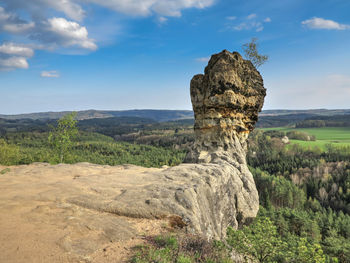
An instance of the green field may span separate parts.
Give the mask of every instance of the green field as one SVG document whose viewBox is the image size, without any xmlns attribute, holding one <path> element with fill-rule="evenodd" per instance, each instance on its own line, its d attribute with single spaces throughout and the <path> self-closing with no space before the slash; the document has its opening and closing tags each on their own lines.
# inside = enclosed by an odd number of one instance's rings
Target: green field
<svg viewBox="0 0 350 263">
<path fill-rule="evenodd" d="M 291 143 L 296 143 L 303 146 L 308 147 L 312 147 L 316 146 L 325 149 L 326 144 L 332 144 L 338 146 L 350 146 L 350 127 L 335 127 L 313 128 L 291 128 L 279 127 L 277 128 L 267 128 L 261 129 L 265 131 L 270 130 L 277 130 L 285 132 L 292 131 L 298 131 L 305 132 L 316 137 L 316 141 L 311 141 L 291 140 Z"/>
</svg>

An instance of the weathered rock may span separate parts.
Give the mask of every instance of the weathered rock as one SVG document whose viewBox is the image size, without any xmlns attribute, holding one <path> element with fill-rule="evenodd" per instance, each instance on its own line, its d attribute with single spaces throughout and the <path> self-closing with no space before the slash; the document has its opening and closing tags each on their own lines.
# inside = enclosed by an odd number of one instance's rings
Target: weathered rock
<svg viewBox="0 0 350 263">
<path fill-rule="evenodd" d="M 195 75 L 191 82 L 191 98 L 195 115 L 195 131 L 196 141 L 193 150 L 187 157 L 187 162 L 212 163 L 220 162 L 223 160 L 235 163 L 237 160 L 240 164 L 245 162 L 245 156 L 246 140 L 258 119 L 258 112 L 261 111 L 266 94 L 266 90 L 263 85 L 263 80 L 260 74 L 255 68 L 251 62 L 243 59 L 240 54 L 236 52 L 232 53 L 226 50 L 212 56 L 205 70 L 205 74 Z"/>
<path fill-rule="evenodd" d="M 187 226 L 187 230 L 196 233 L 203 234 L 210 238 L 222 239 L 225 235 L 228 226 L 237 227 L 255 217 L 258 211 L 259 204 L 258 195 L 254 181 L 246 162 L 246 140 L 250 131 L 252 131 L 258 118 L 258 113 L 262 107 L 266 93 L 261 76 L 250 61 L 246 61 L 237 53 L 231 53 L 225 50 L 220 53 L 212 56 L 206 69 L 204 75 L 195 75 L 191 82 L 191 96 L 195 117 L 195 131 L 196 139 L 194 147 L 187 157 L 187 161 L 192 163 L 167 169 L 156 175 L 151 175 L 157 177 L 154 184 L 127 190 L 118 200 L 118 202 L 108 205 L 108 209 L 123 210 L 134 216 L 151 217 L 163 217 L 171 215 L 179 215 Z M 121 208 L 121 204 L 130 204 L 127 209 Z"/>
<path fill-rule="evenodd" d="M 214 238 L 224 238 L 228 226 L 237 227 L 255 217 L 259 206 L 258 195 L 252 175 L 248 169 L 246 161 L 246 142 L 249 132 L 253 130 L 266 95 L 266 90 L 263 85 L 263 79 L 251 62 L 243 59 L 239 53 L 225 50 L 220 53 L 213 55 L 210 60 L 204 74 L 194 76 L 191 82 L 191 97 L 195 118 L 195 143 L 193 148 L 186 158 L 187 162 L 199 164 L 188 166 L 181 165 L 167 170 L 167 174 L 174 173 L 178 176 L 183 175 L 182 182 L 186 182 L 187 188 L 175 191 L 175 199 L 177 207 L 173 206 L 169 207 L 173 200 L 167 200 L 163 205 L 174 213 L 179 215 L 187 222 L 190 229 Z M 178 198 L 179 194 L 183 198 Z"/>
</svg>

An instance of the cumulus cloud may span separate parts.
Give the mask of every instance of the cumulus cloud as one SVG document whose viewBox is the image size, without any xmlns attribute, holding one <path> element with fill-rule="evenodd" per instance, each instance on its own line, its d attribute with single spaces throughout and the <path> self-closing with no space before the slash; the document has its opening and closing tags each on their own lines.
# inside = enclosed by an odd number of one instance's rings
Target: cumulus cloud
<svg viewBox="0 0 350 263">
<path fill-rule="evenodd" d="M 80 21 L 84 18 L 85 14 L 85 12 L 79 4 L 72 2 L 74 1 L 64 0 L 53 0 L 55 1 L 49 0 L 44 0 L 45 3 L 50 6 L 56 10 L 63 12 L 68 17 L 75 20 Z"/>
<path fill-rule="evenodd" d="M 40 19 L 45 18 L 46 13 L 48 9 L 53 9 L 57 11 L 65 14 L 68 18 L 73 19 L 77 21 L 81 21 L 84 17 L 85 13 L 81 6 L 77 2 L 79 1 L 71 0 L 14 0 L 1 0 L 6 6 L 10 10 L 25 10 L 29 12 L 32 16 Z"/>
<path fill-rule="evenodd" d="M 265 21 L 263 22 L 268 23 L 272 21 L 270 17 L 268 17 L 263 20 Z"/>
<path fill-rule="evenodd" d="M 350 25 L 345 24 L 341 24 L 332 20 L 322 19 L 324 18 L 313 17 L 315 18 L 307 19 L 309 20 L 302 21 L 302 25 L 312 29 L 319 29 L 338 30 L 343 30 L 350 29 Z"/>
<path fill-rule="evenodd" d="M 0 30 L 5 31 L 16 34 L 25 33 L 34 28 L 35 24 L 34 22 L 27 22 L 19 18 L 19 17 L 12 13 L 6 12 L 4 8 L 0 6 Z"/>
<path fill-rule="evenodd" d="M 46 0 L 2 0 L 10 9 L 26 9 L 38 16 L 42 13 L 44 8 L 51 8 L 57 11 L 63 12 L 68 18 L 78 21 L 80 21 L 85 17 L 85 12 L 80 4 L 83 3 L 87 4 L 91 3 L 108 8 L 117 12 L 135 16 L 148 16 L 154 14 L 161 16 L 181 16 L 181 10 L 189 8 L 198 8 L 200 9 L 211 6 L 214 2 L 214 0 L 102 0 Z"/>
<path fill-rule="evenodd" d="M 155 13 L 156 14 L 162 16 L 181 16 L 181 10 L 189 8 L 198 8 L 200 9 L 211 6 L 214 2 L 214 0 L 106 0 L 102 1 L 98 0 L 82 0 L 85 2 L 90 3 L 94 3 L 111 9 L 118 12 L 130 15 L 139 16 L 147 16 Z"/>
<path fill-rule="evenodd" d="M 23 69 L 27 69 L 29 66 L 26 58 L 20 57 L 11 57 L 7 58 L 0 58 L 0 69 L 2 70 L 6 70 Z"/>
<path fill-rule="evenodd" d="M 11 43 L 3 43 L 0 47 L 0 53 L 8 55 L 11 55 L 25 57 L 32 57 L 34 54 L 34 52 L 32 48 L 22 45 Z"/>
<path fill-rule="evenodd" d="M 54 17 L 42 23 L 42 24 L 36 33 L 31 36 L 34 40 L 35 39 L 58 46 L 68 47 L 73 46 L 82 48 L 90 50 L 96 50 L 97 46 L 94 40 L 88 37 L 88 32 L 86 27 L 82 26 L 75 22 L 66 20 L 65 18 L 60 18 Z"/>
<path fill-rule="evenodd" d="M 92 4 L 107 8 L 119 13 L 135 16 L 154 16 L 158 18 L 157 23 L 165 23 L 169 17 L 179 17 L 184 9 L 193 8 L 202 9 L 213 5 L 215 0 L 103 0 L 105 1 L 97 0 L 1 0 L 0 13 L 0 31 L 20 35 L 30 41 L 38 41 L 45 45 L 45 48 L 52 50 L 64 48 L 73 48 L 74 52 L 78 49 L 94 51 L 98 48 L 95 40 L 89 37 L 88 30 L 82 23 L 86 15 L 83 7 Z M 0 68 L 27 68 L 28 64 L 27 59 L 32 56 L 24 55 L 12 55 L 5 53 L 0 53 L 1 64 Z M 19 16 L 25 14 L 32 19 L 30 21 L 26 21 Z M 55 17 L 51 17 L 54 12 Z"/>
<path fill-rule="evenodd" d="M 59 78 L 60 76 L 60 74 L 56 71 L 42 71 L 40 75 L 41 77 L 46 78 Z"/>
<path fill-rule="evenodd" d="M 0 69 L 3 70 L 25 69 L 29 67 L 27 60 L 29 58 L 33 56 L 35 51 L 31 48 L 20 44 L 10 43 L 3 43 L 0 47 Z"/>
</svg>

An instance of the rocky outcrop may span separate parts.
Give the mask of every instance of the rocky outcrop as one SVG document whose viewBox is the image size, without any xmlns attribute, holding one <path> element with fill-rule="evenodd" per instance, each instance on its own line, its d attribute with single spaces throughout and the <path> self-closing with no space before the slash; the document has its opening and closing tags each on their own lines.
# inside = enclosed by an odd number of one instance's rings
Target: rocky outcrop
<svg viewBox="0 0 350 263">
<path fill-rule="evenodd" d="M 240 163 L 245 163 L 245 156 L 246 140 L 258 119 L 258 112 L 261 111 L 266 94 L 266 90 L 263 85 L 263 80 L 260 74 L 255 68 L 251 62 L 243 59 L 240 54 L 236 52 L 232 53 L 226 50 L 212 56 L 205 70 L 205 75 L 201 74 L 194 76 L 191 82 L 191 98 L 195 115 L 195 130 L 196 140 L 194 148 L 187 157 L 187 162 L 210 163 L 217 163 L 224 160 L 235 165 L 237 161 Z"/>
<path fill-rule="evenodd" d="M 194 76 L 191 82 L 191 97 L 195 118 L 195 144 L 186 158 L 187 163 L 196 163 L 196 165 L 181 165 L 166 171 L 168 175 L 172 174 L 186 186 L 176 189 L 174 194 L 175 200 L 169 200 L 171 193 L 163 204 L 168 210 L 182 217 L 190 230 L 201 233 L 213 238 L 224 238 L 228 226 L 236 227 L 247 222 L 256 216 L 259 206 L 258 195 L 252 175 L 248 169 L 246 161 L 246 140 L 258 119 L 258 114 L 262 109 L 266 91 L 263 85 L 263 79 L 251 62 L 243 59 L 239 53 L 225 50 L 212 56 L 203 74 Z"/>
<path fill-rule="evenodd" d="M 259 204 L 258 195 L 254 181 L 246 162 L 246 140 L 258 119 L 258 113 L 262 107 L 266 93 L 261 76 L 250 61 L 246 61 L 237 53 L 231 53 L 225 50 L 212 56 L 206 69 L 204 75 L 195 75 L 191 82 L 191 96 L 195 117 L 195 132 L 196 140 L 193 149 L 185 160 L 190 163 L 167 169 L 157 174 L 148 175 L 148 178 L 156 177 L 153 184 L 128 190 L 113 203 L 107 206 L 114 211 L 127 211 L 135 216 L 164 218 L 173 215 L 179 216 L 188 231 L 205 235 L 209 238 L 224 239 L 228 226 L 237 227 L 255 217 L 258 211 Z M 98 203 L 95 207 L 102 207 Z"/>
<path fill-rule="evenodd" d="M 249 61 L 243 60 L 239 54 L 225 51 L 212 56 L 204 74 L 195 76 L 191 83 L 191 95 L 195 116 L 196 143 L 187 157 L 187 163 L 175 167 L 158 169 L 137 167 L 128 165 L 111 167 L 84 163 L 72 165 L 33 164 L 28 166 L 10 167 L 10 171 L 0 177 L 0 228 L 3 234 L 0 238 L 0 262 L 123 262 L 121 255 L 127 256 L 126 244 L 133 244 L 145 234 L 156 234 L 170 227 L 183 227 L 189 232 L 205 235 L 209 238 L 221 239 L 225 237 L 227 226 L 237 227 L 247 222 L 257 215 L 259 204 L 258 195 L 253 178 L 246 164 L 246 140 L 249 133 L 253 128 L 263 104 L 265 93 L 261 76 Z"/>
</svg>

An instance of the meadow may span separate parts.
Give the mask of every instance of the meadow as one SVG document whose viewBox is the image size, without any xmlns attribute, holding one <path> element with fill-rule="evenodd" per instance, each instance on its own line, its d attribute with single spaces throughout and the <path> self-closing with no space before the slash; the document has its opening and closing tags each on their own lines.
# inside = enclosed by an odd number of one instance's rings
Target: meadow
<svg viewBox="0 0 350 263">
<path fill-rule="evenodd" d="M 310 135 L 314 135 L 316 137 L 316 141 L 291 140 L 289 141 L 293 144 L 298 144 L 304 147 L 318 147 L 325 151 L 327 145 L 332 144 L 333 146 L 337 146 L 341 147 L 348 146 L 350 147 L 350 127 L 332 127 L 310 128 L 293 128 L 279 127 L 277 128 L 263 128 L 262 131 L 270 131 L 275 130 L 286 133 L 292 131 L 297 131 L 304 132 Z"/>
</svg>

